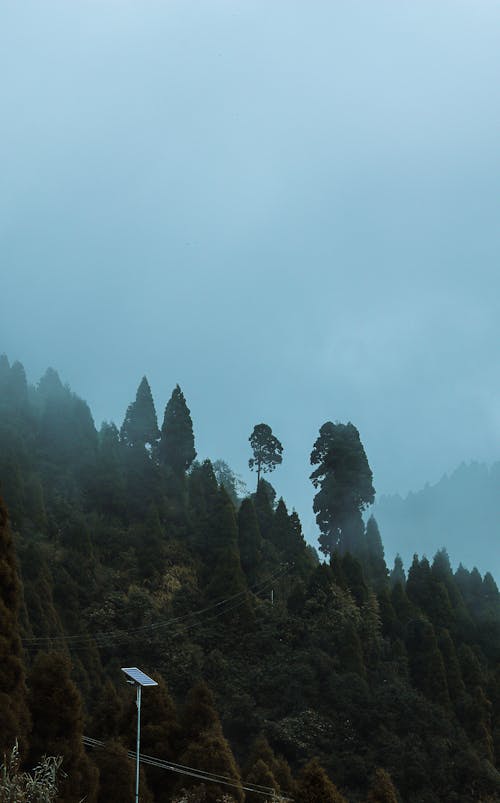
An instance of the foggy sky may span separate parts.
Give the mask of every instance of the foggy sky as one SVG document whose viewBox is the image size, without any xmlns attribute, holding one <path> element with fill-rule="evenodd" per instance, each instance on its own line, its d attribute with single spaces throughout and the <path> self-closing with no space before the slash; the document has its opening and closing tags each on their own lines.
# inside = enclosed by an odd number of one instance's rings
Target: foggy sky
<svg viewBox="0 0 500 803">
<path fill-rule="evenodd" d="M 359 428 L 379 493 L 408 492 L 469 460 L 499 460 L 500 396 L 499 353 L 500 6 L 492 2 L 431 1 L 260 2 L 81 0 L 77 2 L 4 2 L 0 11 L 0 351 L 22 362 L 34 383 L 50 364 L 91 407 L 97 427 L 104 418 L 120 424 L 143 374 L 150 380 L 161 424 L 165 402 L 178 381 L 191 408 L 199 457 L 223 458 L 251 484 L 248 437 L 255 423 L 268 422 L 284 445 L 284 464 L 269 478 L 289 505 L 299 511 L 308 538 L 314 539 L 309 455 L 320 426 L 327 420 L 351 421 Z"/>
</svg>

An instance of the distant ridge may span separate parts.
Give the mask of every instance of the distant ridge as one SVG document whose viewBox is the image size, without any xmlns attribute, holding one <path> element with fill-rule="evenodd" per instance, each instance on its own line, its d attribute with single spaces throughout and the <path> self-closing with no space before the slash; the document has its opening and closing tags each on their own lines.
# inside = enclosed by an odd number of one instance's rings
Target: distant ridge
<svg viewBox="0 0 500 803">
<path fill-rule="evenodd" d="M 467 569 L 472 569 L 475 565 L 482 574 L 489 571 L 497 581 L 500 577 L 500 461 L 489 465 L 477 462 L 463 463 L 449 475 L 445 474 L 435 485 L 428 484 L 418 492 L 411 492 L 404 498 L 397 494 L 382 496 L 374 506 L 372 511 L 379 524 L 389 563 L 399 551 L 407 568 L 415 552 L 431 559 L 437 550 L 446 546 L 455 569 L 461 561 Z"/>
</svg>

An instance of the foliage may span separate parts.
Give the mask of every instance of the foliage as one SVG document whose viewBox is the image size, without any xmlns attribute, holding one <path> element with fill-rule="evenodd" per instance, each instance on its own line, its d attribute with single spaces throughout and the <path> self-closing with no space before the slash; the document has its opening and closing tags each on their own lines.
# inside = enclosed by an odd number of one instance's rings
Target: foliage
<svg viewBox="0 0 500 803">
<path fill-rule="evenodd" d="M 21 771 L 21 761 L 17 741 L 9 754 L 0 767 L 0 803 L 52 803 L 56 800 L 58 792 L 58 780 L 63 774 L 61 769 L 62 757 L 44 756 L 31 772 Z"/>
<path fill-rule="evenodd" d="M 261 473 L 271 472 L 275 470 L 276 466 L 282 463 L 282 456 L 283 448 L 279 440 L 273 435 L 271 427 L 266 424 L 263 423 L 255 425 L 249 439 L 253 454 L 253 457 L 249 459 L 249 469 L 257 471 L 257 487 L 260 483 Z"/>
<path fill-rule="evenodd" d="M 372 473 L 357 430 L 352 423 L 346 424 L 327 422 L 320 428 L 320 432 L 311 453 L 310 462 L 318 467 L 311 473 L 311 479 L 315 488 L 320 488 L 314 499 L 313 507 L 316 514 L 316 520 L 321 532 L 320 547 L 325 555 L 331 555 L 336 548 L 341 552 L 350 551 L 358 555 L 362 548 L 363 528 L 360 514 L 368 505 L 373 503 L 375 494 L 372 482 Z"/>
</svg>

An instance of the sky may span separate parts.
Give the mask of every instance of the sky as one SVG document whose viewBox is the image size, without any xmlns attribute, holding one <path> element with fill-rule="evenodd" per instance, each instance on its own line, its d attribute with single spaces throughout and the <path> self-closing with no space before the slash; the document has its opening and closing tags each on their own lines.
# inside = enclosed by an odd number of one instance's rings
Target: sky
<svg viewBox="0 0 500 803">
<path fill-rule="evenodd" d="M 500 5 L 492 0 L 323 0 L 232 0 L 74 0 L 6 0 L 0 10 L 0 351 L 24 364 L 29 380 L 35 383 L 50 364 L 91 407 L 97 426 L 105 419 L 120 423 L 144 373 L 150 381 L 160 420 L 173 387 L 179 382 L 191 409 L 199 457 L 222 458 L 252 486 L 248 438 L 256 422 L 268 423 L 284 446 L 283 465 L 269 477 L 290 508 L 299 510 L 307 538 L 315 540 L 309 454 L 324 421 L 352 421 L 360 431 L 379 495 L 417 489 L 472 459 L 489 462 L 500 459 L 500 313 Z"/>
</svg>

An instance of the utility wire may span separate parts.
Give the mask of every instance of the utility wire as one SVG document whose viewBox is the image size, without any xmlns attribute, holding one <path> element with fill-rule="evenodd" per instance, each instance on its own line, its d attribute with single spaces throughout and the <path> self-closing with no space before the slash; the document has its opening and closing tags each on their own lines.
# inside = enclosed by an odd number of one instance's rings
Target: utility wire
<svg viewBox="0 0 500 803">
<path fill-rule="evenodd" d="M 245 785 L 230 776 L 222 775 L 191 767 L 174 763 L 140 753 L 139 757 L 140 763 L 146 764 L 182 774 L 198 779 L 231 787 L 254 793 L 259 795 L 273 798 L 277 797 L 276 792 L 273 788 L 261 785 L 246 783 Z M 93 747 L 106 748 L 105 742 L 84 736 L 83 735 L 82 740 L 85 745 Z M 130 750 L 126 752 L 130 758 L 135 759 L 137 754 Z M 280 796 L 278 799 L 284 800 L 293 803 L 293 799 Z"/>
<path fill-rule="evenodd" d="M 23 640 L 23 645 L 27 651 L 36 651 L 45 646 L 49 647 L 66 646 L 73 650 L 82 650 L 93 644 L 99 647 L 113 646 L 141 635 L 146 635 L 151 632 L 165 627 L 169 627 L 192 617 L 201 616 L 216 610 L 214 615 L 207 617 L 202 621 L 211 621 L 232 611 L 244 604 L 249 593 L 259 596 L 273 583 L 290 572 L 293 564 L 285 564 L 284 568 L 267 579 L 256 584 L 245 590 L 198 610 L 165 620 L 161 620 L 150 624 L 124 631 L 116 629 L 110 631 L 94 633 L 52 636 L 38 636 Z M 201 624 L 201 621 L 195 621 L 177 628 L 173 634 L 174 637 Z M 228 603 L 239 599 L 237 604 L 222 608 Z"/>
</svg>

